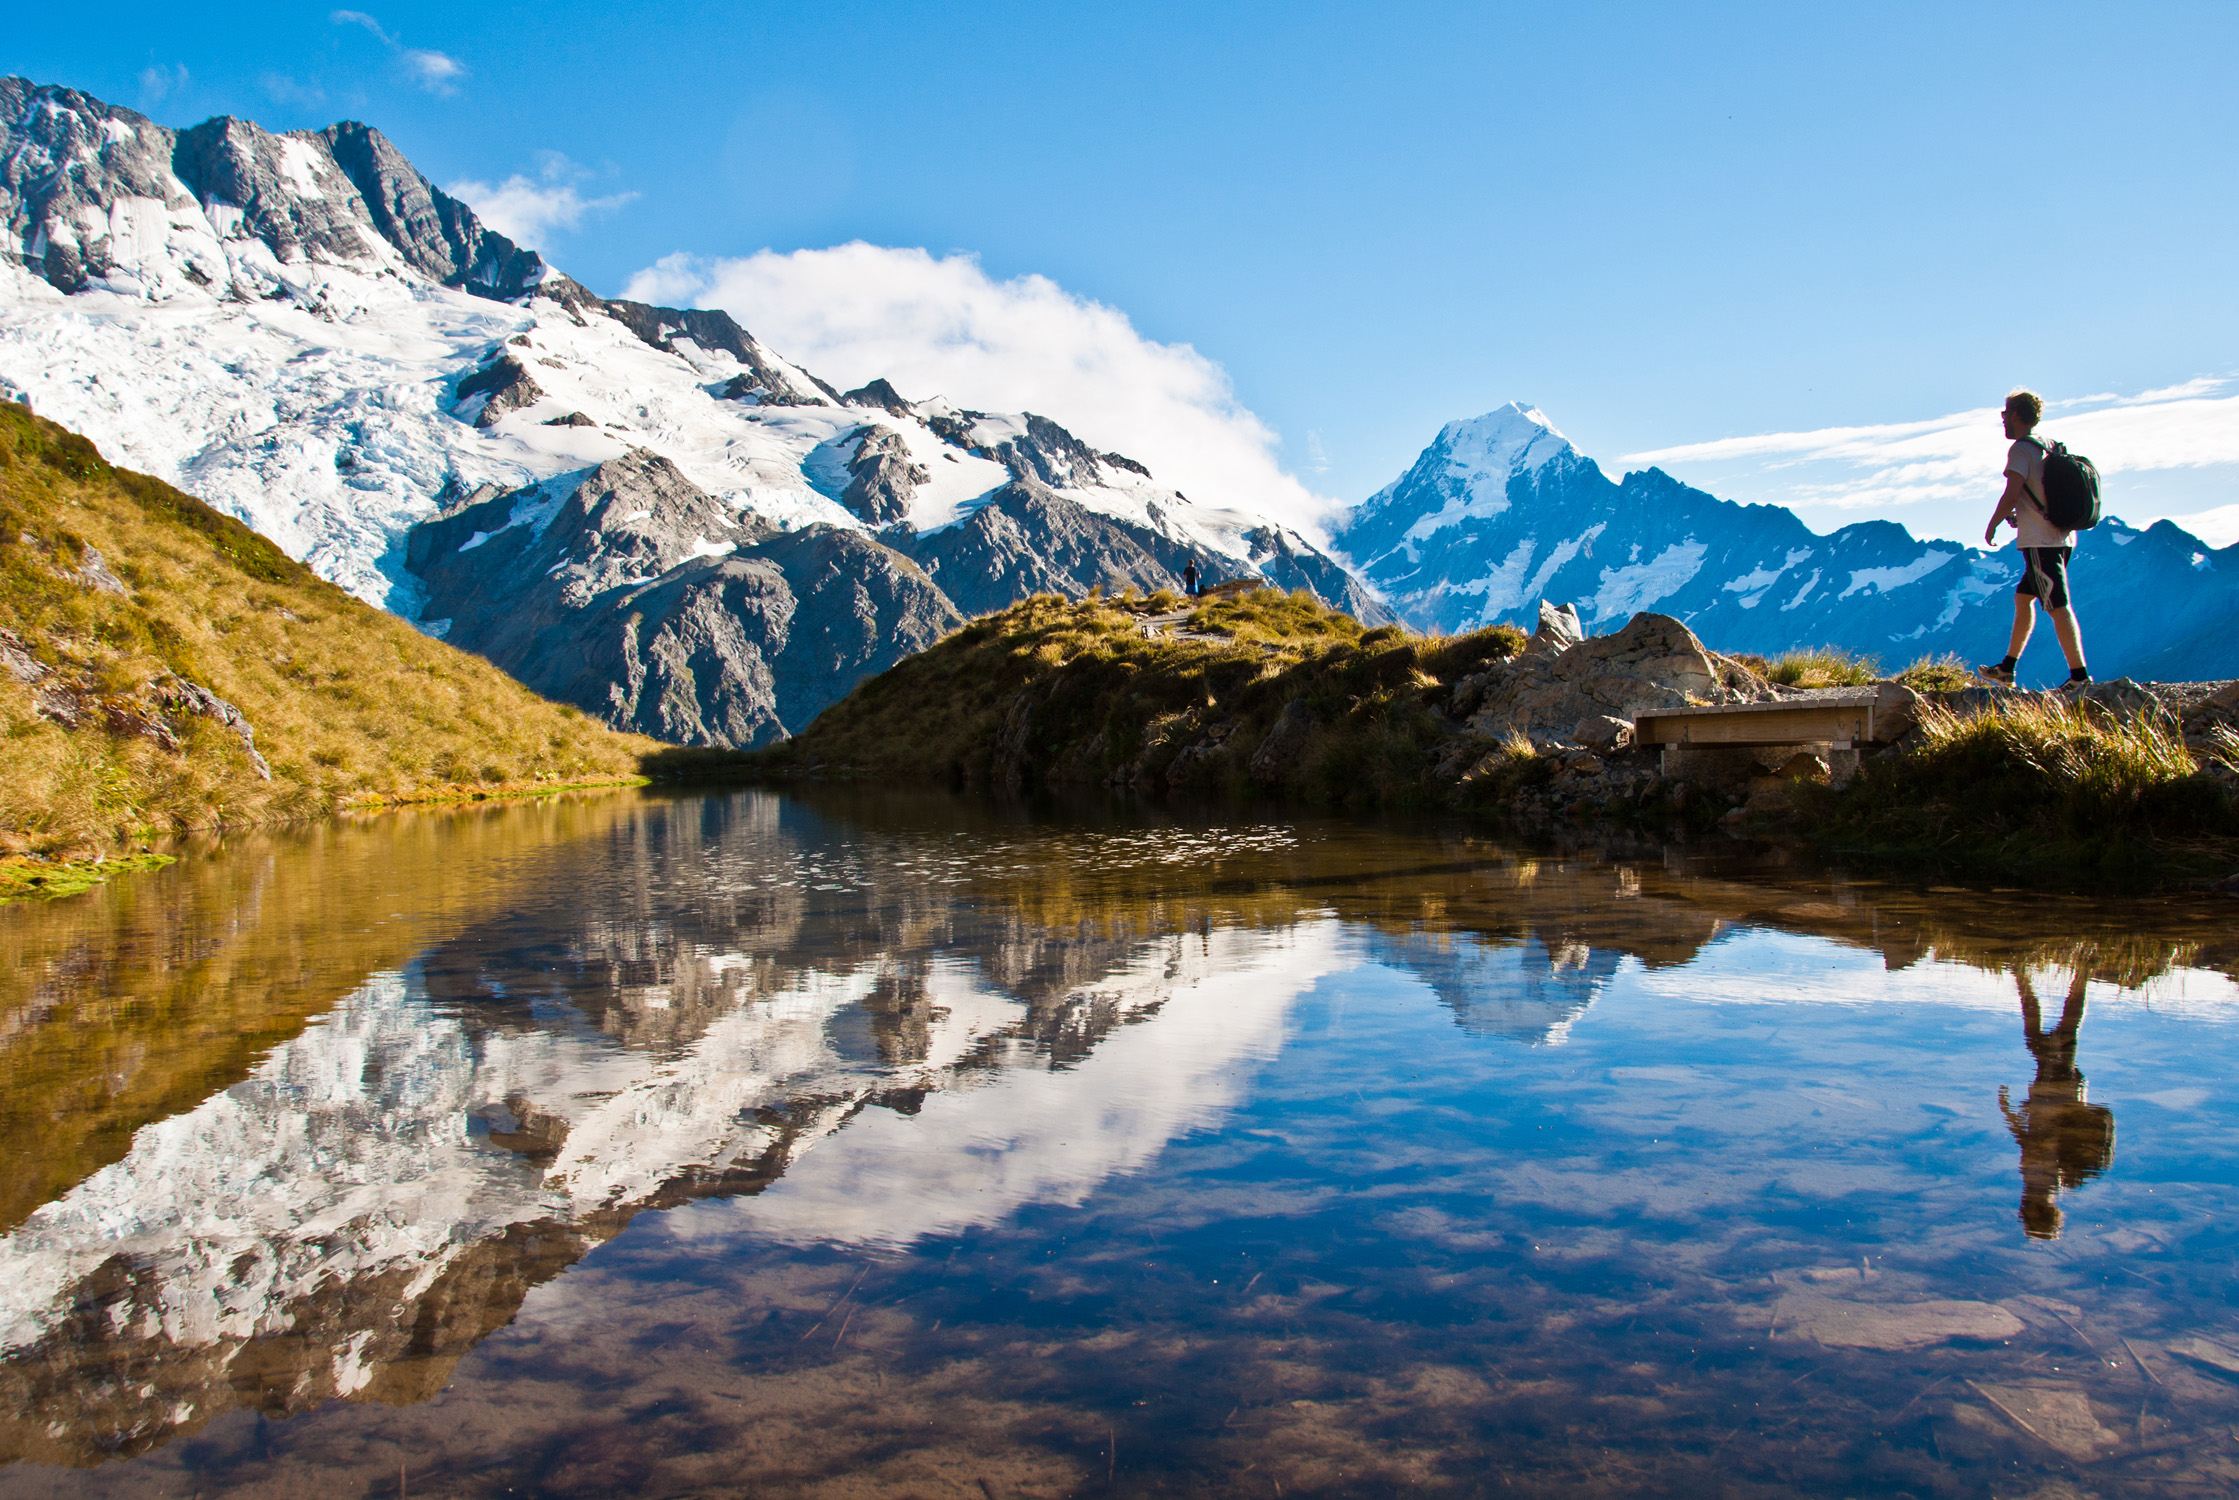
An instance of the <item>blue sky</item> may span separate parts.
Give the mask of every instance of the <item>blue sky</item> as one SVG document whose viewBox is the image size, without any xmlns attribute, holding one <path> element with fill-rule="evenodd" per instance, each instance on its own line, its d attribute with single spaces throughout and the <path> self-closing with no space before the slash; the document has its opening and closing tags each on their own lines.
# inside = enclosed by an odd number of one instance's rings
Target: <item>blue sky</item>
<svg viewBox="0 0 2239 1500">
<path fill-rule="evenodd" d="M 601 293 L 657 287 L 711 299 L 743 286 L 772 301 L 735 311 L 808 363 L 875 356 L 798 315 L 803 289 L 829 287 L 831 264 L 781 258 L 850 242 L 973 256 L 986 287 L 1033 275 L 1125 317 L 1140 340 L 1195 349 L 1197 395 L 1273 432 L 1272 460 L 1316 494 L 1356 501 L 1398 473 L 1444 421 L 1524 398 L 1614 471 L 1643 454 L 1730 497 L 1794 502 L 1819 527 L 1885 514 L 1924 532 L 1980 535 L 1972 488 L 1996 451 L 1973 418 L 2017 382 L 2079 404 L 2055 408 L 2114 453 L 2109 496 L 2119 514 L 2185 514 L 2239 501 L 2239 96 L 2225 74 L 2239 47 L 2239 6 L 1549 6 L 666 4 L 634 12 L 551 0 L 533 7 L 373 4 L 365 11 L 255 4 L 209 9 L 121 4 L 90 14 L 51 6 L 11 19 L 0 69 L 82 88 L 175 125 L 232 112 L 280 129 L 368 119 L 435 179 L 511 200 L 550 257 Z M 1020 301 L 893 262 L 917 292 L 1018 312 Z M 1096 438 L 1095 381 L 1083 375 L 1042 402 Z M 1136 371 L 1187 365 L 1081 354 L 1072 365 Z M 1028 365 L 1037 325 L 1021 314 L 1009 335 Z M 887 346 L 901 367 L 976 379 Z M 991 406 L 1014 387 L 943 392 Z"/>
</svg>

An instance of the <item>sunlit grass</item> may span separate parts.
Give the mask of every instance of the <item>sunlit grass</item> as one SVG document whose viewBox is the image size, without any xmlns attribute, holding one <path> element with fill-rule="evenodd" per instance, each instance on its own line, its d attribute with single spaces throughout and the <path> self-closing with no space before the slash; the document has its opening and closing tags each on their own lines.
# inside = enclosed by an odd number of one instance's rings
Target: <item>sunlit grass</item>
<svg viewBox="0 0 2239 1500">
<path fill-rule="evenodd" d="M 1119 774 L 1139 785 L 1162 785 L 1173 772 L 1194 789 L 1236 794 L 1281 793 L 1313 804 L 1361 808 L 1418 805 L 1436 798 L 1431 775 L 1437 747 L 1451 732 L 1439 717 L 1445 694 L 1460 677 L 1517 653 L 1526 637 L 1508 625 L 1456 637 L 1416 638 L 1396 626 L 1369 629 L 1305 593 L 1264 589 L 1199 605 L 1171 632 L 1146 634 L 1148 617 L 1167 612 L 1172 598 L 1067 600 L 1041 595 L 976 621 L 930 649 L 865 682 L 791 742 L 742 760 L 759 769 L 950 780 L 959 785 L 1002 784 L 1014 770 L 1028 783 L 1095 784 Z M 1311 716 L 1313 729 L 1280 767 L 1252 769 L 1253 755 L 1288 704 L 1298 701 Z"/>
<path fill-rule="evenodd" d="M 544 701 L 483 660 L 442 644 L 316 577 L 255 531 L 159 481 L 108 465 L 89 442 L 12 405 L 0 404 L 0 623 L 48 675 L 38 687 L 75 705 L 74 728 L 39 710 L 30 686 L 0 671 L 0 854 L 67 854 L 87 859 L 175 829 L 299 819 L 351 805 L 494 793 L 631 777 L 653 741 L 613 733 L 576 710 Z M 259 776 L 238 733 L 210 718 L 164 710 L 159 701 L 170 673 L 208 689 L 243 711 L 272 776 Z M 121 595 L 83 582 L 92 548 L 127 591 Z M 173 749 L 149 731 L 159 719 L 179 736 Z"/>
<path fill-rule="evenodd" d="M 1912 739 L 1905 749 L 1870 761 L 1858 779 L 1826 808 L 1824 834 L 1839 844 L 1884 851 L 1909 850 L 1961 865 L 2010 872 L 2031 879 L 2144 879 L 2168 858 L 2165 840 L 2239 833 L 2239 813 L 2232 800 L 2199 766 L 2174 721 L 2159 715 L 2120 715 L 2087 703 L 2043 696 L 1964 714 L 1924 704 Z"/>
<path fill-rule="evenodd" d="M 1917 692 L 1938 692 L 1959 691 L 1975 685 L 1976 680 L 1970 667 L 1957 654 L 1945 653 L 1940 655 L 1920 657 L 1897 674 L 1897 681 Z"/>
<path fill-rule="evenodd" d="M 1802 688 L 1826 688 L 1868 685 L 1881 677 L 1880 664 L 1872 657 L 1830 646 L 1791 649 L 1771 657 L 1753 653 L 1741 653 L 1734 658 L 1762 678 L 1779 685 Z"/>
</svg>

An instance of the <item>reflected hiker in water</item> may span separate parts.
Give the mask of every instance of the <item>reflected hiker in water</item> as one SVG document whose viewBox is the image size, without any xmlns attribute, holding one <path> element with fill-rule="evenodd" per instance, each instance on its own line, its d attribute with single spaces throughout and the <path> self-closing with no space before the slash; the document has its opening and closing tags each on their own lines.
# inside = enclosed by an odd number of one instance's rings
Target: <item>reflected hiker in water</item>
<svg viewBox="0 0 2239 1500">
<path fill-rule="evenodd" d="M 2079 965 L 2067 994 L 2058 1024 L 2049 1032 L 2044 1029 L 2040 1004 L 2027 971 L 2016 969 L 2024 1026 L 2024 1041 L 2036 1062 L 2036 1076 L 2020 1109 L 2012 1107 L 2007 1087 L 1999 1088 L 1999 1105 L 2019 1149 L 2022 1192 L 2018 1216 L 2028 1237 L 2047 1240 L 2059 1238 L 2063 1215 L 2055 1199 L 2060 1190 L 2072 1189 L 2105 1171 L 2112 1161 L 2115 1138 L 2112 1110 L 2086 1101 L 2086 1081 L 2076 1065 L 2076 1047 L 2085 1009 L 2088 966 Z"/>
</svg>

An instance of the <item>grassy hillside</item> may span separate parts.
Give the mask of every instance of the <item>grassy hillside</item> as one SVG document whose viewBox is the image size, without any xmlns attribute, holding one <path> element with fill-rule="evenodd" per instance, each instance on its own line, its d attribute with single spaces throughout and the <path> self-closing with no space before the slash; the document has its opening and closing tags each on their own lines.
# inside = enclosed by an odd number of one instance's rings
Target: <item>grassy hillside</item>
<svg viewBox="0 0 2239 1500">
<path fill-rule="evenodd" d="M 1266 790 L 1333 807 L 1426 807 L 1450 795 L 1432 775 L 1438 749 L 1454 737 L 1440 713 L 1452 684 L 1482 664 L 1514 655 L 1526 638 L 1511 626 L 1425 641 L 1393 626 L 1371 630 L 1301 594 L 1262 591 L 1199 606 L 1173 633 L 1145 636 L 1145 619 L 1179 607 L 1172 595 L 1078 601 L 1040 595 L 978 621 L 862 685 L 793 740 L 746 758 L 758 770 L 944 779 L 963 785 L 1064 783 L 1181 784 L 1212 791 Z M 1292 700 L 1303 700 L 1293 754 L 1254 770 L 1250 758 Z M 1022 690 L 1030 688 L 1031 711 L 1020 712 Z"/>
<path fill-rule="evenodd" d="M 546 702 L 482 660 L 440 643 L 318 578 L 254 531 L 158 480 L 108 465 L 90 442 L 11 404 L 0 403 L 0 753 L 0 854 L 89 859 L 126 850 L 155 832 L 289 820 L 354 806 L 479 795 L 630 778 L 655 742 L 612 732 L 574 709 Z"/>
</svg>

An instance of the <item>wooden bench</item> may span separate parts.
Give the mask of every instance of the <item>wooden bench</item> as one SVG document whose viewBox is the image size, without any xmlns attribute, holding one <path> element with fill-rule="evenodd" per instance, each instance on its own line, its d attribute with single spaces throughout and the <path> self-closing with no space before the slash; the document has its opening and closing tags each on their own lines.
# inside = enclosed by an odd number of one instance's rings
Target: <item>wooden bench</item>
<svg viewBox="0 0 2239 1500">
<path fill-rule="evenodd" d="M 1643 745 L 1680 745 L 1750 747 L 1823 744 L 1838 750 L 1892 742 L 1911 728 L 1917 696 L 1899 684 L 1885 683 L 1864 688 L 1815 690 L 1807 694 L 1771 702 L 1647 711 L 1635 717 L 1635 743 Z"/>
</svg>

